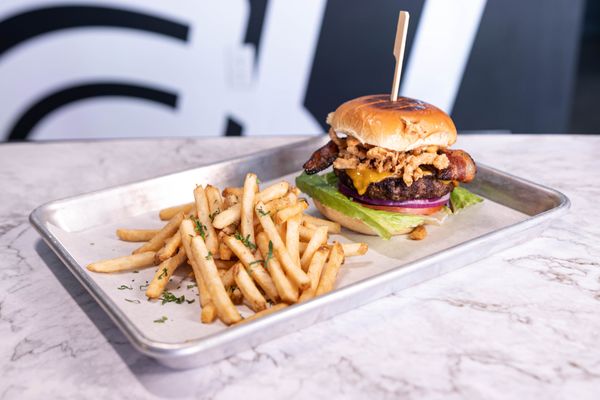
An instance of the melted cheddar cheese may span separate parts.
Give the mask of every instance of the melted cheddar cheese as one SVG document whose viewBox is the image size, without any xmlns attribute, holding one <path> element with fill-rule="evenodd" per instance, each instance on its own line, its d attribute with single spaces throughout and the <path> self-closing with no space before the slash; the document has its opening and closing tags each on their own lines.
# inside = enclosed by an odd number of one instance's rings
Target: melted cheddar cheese
<svg viewBox="0 0 600 400">
<path fill-rule="evenodd" d="M 359 195 L 363 195 L 366 191 L 368 187 L 371 183 L 376 183 L 381 181 L 389 177 L 395 175 L 390 172 L 379 172 L 375 170 L 369 169 L 346 169 L 345 171 L 352 180 L 355 187 Z"/>
</svg>

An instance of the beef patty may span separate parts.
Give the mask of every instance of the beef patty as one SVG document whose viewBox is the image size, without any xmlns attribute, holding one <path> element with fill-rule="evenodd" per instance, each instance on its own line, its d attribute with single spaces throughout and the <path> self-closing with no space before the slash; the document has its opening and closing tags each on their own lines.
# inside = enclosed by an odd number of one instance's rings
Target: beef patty
<svg viewBox="0 0 600 400">
<path fill-rule="evenodd" d="M 397 201 L 404 201 L 408 200 L 437 198 L 445 195 L 451 192 L 455 186 L 451 181 L 442 181 L 437 179 L 432 176 L 426 176 L 413 182 L 411 186 L 407 186 L 401 177 L 391 177 L 375 183 L 371 183 L 363 195 L 364 196 L 374 199 Z M 356 190 L 352 180 L 344 170 L 333 169 L 341 183 L 352 189 Z"/>
</svg>

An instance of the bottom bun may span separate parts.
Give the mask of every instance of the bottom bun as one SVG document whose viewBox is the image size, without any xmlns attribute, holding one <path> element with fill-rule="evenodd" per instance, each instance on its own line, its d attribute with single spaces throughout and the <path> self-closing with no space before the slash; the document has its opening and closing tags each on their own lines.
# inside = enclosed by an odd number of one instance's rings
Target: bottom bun
<svg viewBox="0 0 600 400">
<path fill-rule="evenodd" d="M 378 234 L 360 219 L 350 217 L 336 210 L 326 206 L 314 199 L 313 200 L 316 207 L 322 215 L 331 220 L 337 222 L 342 226 L 353 231 L 364 234 L 376 236 Z M 400 230 L 391 233 L 395 236 L 409 233 L 415 228 L 408 228 Z"/>
</svg>

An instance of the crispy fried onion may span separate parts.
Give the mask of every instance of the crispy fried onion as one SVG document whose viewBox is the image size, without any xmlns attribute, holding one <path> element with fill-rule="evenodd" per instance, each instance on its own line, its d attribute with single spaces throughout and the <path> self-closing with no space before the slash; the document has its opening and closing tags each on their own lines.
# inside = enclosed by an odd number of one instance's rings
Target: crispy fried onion
<svg viewBox="0 0 600 400">
<path fill-rule="evenodd" d="M 330 129 L 329 134 L 331 138 L 339 147 L 339 155 L 332 165 L 337 169 L 372 169 L 380 172 L 389 172 L 402 177 L 403 181 L 408 186 L 428 173 L 427 169 L 422 166 L 432 166 L 439 170 L 447 169 L 449 162 L 448 157 L 439 151 L 438 146 L 424 146 L 408 152 L 393 151 L 380 147 L 363 144 L 353 137 L 340 138 Z"/>
</svg>

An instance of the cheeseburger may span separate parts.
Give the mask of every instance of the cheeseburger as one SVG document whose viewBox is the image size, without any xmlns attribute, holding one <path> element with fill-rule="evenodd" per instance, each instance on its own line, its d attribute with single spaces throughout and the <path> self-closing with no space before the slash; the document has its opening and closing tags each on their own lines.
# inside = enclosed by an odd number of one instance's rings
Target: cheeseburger
<svg viewBox="0 0 600 400">
<path fill-rule="evenodd" d="M 456 142 L 457 133 L 454 123 L 446 113 L 434 106 L 421 101 L 401 96 L 397 101 L 391 101 L 388 95 L 372 95 L 349 100 L 328 116 L 330 142 L 315 152 L 303 166 L 305 172 L 296 179 L 298 187 L 313 198 L 316 206 L 323 215 L 352 230 L 367 234 L 378 234 L 384 237 L 407 233 L 420 225 L 440 220 L 439 215 L 446 214 L 482 200 L 458 185 L 474 180 L 477 166 L 466 151 L 449 149 Z M 324 175 L 314 175 L 332 166 L 334 172 Z"/>
</svg>

